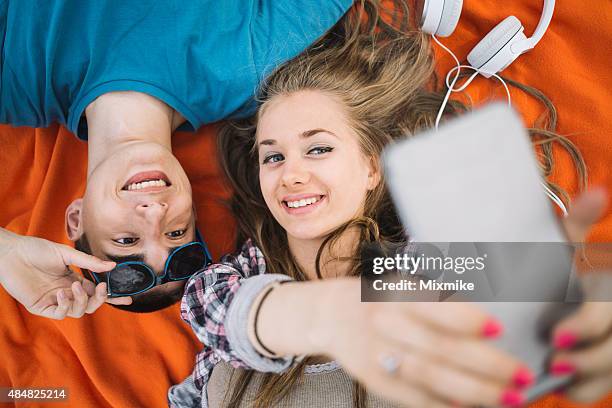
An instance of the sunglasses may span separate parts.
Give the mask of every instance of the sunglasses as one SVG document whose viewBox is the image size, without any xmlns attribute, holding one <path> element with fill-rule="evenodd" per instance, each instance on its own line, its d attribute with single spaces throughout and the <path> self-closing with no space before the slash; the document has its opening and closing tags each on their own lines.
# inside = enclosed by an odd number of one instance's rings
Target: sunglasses
<svg viewBox="0 0 612 408">
<path fill-rule="evenodd" d="M 149 266 L 142 262 L 131 261 L 118 264 L 111 271 L 104 273 L 96 273 L 89 271 L 97 284 L 106 281 L 107 285 L 107 293 L 109 297 L 133 296 L 142 293 L 162 284 L 172 281 L 180 281 L 188 279 L 198 271 L 213 262 L 206 246 L 203 242 L 194 241 L 181 246 L 172 251 L 166 261 L 163 274 L 158 276 Z"/>
</svg>

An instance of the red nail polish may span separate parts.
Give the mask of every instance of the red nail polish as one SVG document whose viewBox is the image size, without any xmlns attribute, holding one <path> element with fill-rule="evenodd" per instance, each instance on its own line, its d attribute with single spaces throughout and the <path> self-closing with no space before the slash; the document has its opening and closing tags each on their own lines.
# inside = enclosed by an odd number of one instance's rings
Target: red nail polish
<svg viewBox="0 0 612 408">
<path fill-rule="evenodd" d="M 523 405 L 525 402 L 525 397 L 519 392 L 515 390 L 510 389 L 505 391 L 502 395 L 500 400 L 500 404 L 505 407 L 517 407 Z"/>
<path fill-rule="evenodd" d="M 570 332 L 559 332 L 555 337 L 553 342 L 555 348 L 560 349 L 568 349 L 572 348 L 576 344 L 578 340 L 577 336 Z"/>
<path fill-rule="evenodd" d="M 533 384 L 535 380 L 535 376 L 528 368 L 524 367 L 519 367 L 521 368 L 517 369 L 513 377 L 513 382 L 516 387 L 521 388 L 527 387 Z"/>
<path fill-rule="evenodd" d="M 501 335 L 503 331 L 503 327 L 501 323 L 494 319 L 489 319 L 484 323 L 482 330 L 482 336 L 489 338 L 495 338 Z"/>
<path fill-rule="evenodd" d="M 550 373 L 554 376 L 561 376 L 571 374 L 575 372 L 576 371 L 576 367 L 572 364 L 568 362 L 559 361 L 553 363 L 550 368 Z"/>
</svg>

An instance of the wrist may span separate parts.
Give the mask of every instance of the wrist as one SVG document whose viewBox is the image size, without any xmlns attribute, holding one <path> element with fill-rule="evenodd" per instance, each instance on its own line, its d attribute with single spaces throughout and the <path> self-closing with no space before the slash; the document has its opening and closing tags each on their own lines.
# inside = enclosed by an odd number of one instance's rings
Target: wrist
<svg viewBox="0 0 612 408">
<path fill-rule="evenodd" d="M 359 279 L 333 279 L 322 281 L 296 282 L 288 282 L 271 290 L 260 303 L 254 302 L 251 313 L 258 307 L 257 325 L 253 327 L 261 344 L 275 356 L 283 357 L 301 355 L 334 355 L 338 336 L 343 328 L 342 322 L 350 318 L 351 314 L 348 305 L 355 303 L 357 307 L 360 298 Z M 251 338 L 253 346 L 257 342 L 252 334 Z"/>
<path fill-rule="evenodd" d="M 310 329 L 307 333 L 307 337 L 310 345 L 314 352 L 313 354 L 335 355 L 335 348 L 338 343 L 338 339 L 341 335 L 342 323 L 347 321 L 350 316 L 347 316 L 347 312 L 351 314 L 357 311 L 355 308 L 358 304 L 360 300 L 360 283 L 358 279 L 350 278 L 340 278 L 316 282 L 315 293 L 315 298 L 319 300 L 315 303 L 313 317 Z"/>
<path fill-rule="evenodd" d="M 254 300 L 249 312 L 247 325 L 248 329 L 248 336 L 250 342 L 258 353 L 268 358 L 278 358 L 279 356 L 274 352 L 264 345 L 258 333 L 258 328 L 257 328 L 260 312 L 263 304 L 268 296 L 281 285 L 282 282 L 276 281 L 263 288 L 261 292 Z"/>
<path fill-rule="evenodd" d="M 254 328 L 260 341 L 275 357 L 284 357 L 316 354 L 319 349 L 316 343 L 311 342 L 311 334 L 319 331 L 319 314 L 321 309 L 318 304 L 321 296 L 319 282 L 296 282 L 292 281 L 277 287 L 268 294 L 259 305 L 255 302 L 250 312 L 258 306 L 257 324 Z"/>
</svg>

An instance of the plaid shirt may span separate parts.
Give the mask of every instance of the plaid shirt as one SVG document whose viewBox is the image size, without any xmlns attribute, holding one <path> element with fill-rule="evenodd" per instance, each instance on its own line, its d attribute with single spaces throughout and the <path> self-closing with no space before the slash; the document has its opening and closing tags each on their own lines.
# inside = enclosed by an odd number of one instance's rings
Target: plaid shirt
<svg viewBox="0 0 612 408">
<path fill-rule="evenodd" d="M 211 265 L 191 278 L 187 284 L 181 304 L 181 317 L 190 324 L 195 334 L 206 347 L 196 356 L 196 366 L 193 373 L 194 383 L 199 390 L 203 389 L 208 382 L 211 373 L 215 365 L 221 361 L 229 362 L 233 367 L 241 368 L 249 367 L 235 355 L 227 339 L 224 323 L 229 306 L 241 285 L 242 279 L 266 273 L 266 264 L 261 251 L 249 238 L 237 253 L 224 256 L 219 263 Z"/>
<path fill-rule="evenodd" d="M 260 249 L 249 238 L 238 252 L 224 256 L 219 263 L 210 265 L 192 277 L 187 283 L 181 306 L 181 316 L 192 328 L 197 337 L 206 347 L 196 356 L 196 365 L 191 378 L 199 393 L 203 407 L 207 407 L 206 395 L 201 393 L 207 385 L 215 365 L 222 361 L 227 362 L 235 368 L 252 368 L 240 358 L 230 345 L 227 337 L 225 325 L 228 310 L 233 301 L 234 297 L 246 278 L 266 274 L 266 262 Z M 395 253 L 408 253 L 414 255 L 415 247 L 411 244 L 397 246 Z M 181 402 L 175 406 L 193 406 L 193 396 L 177 397 Z"/>
</svg>

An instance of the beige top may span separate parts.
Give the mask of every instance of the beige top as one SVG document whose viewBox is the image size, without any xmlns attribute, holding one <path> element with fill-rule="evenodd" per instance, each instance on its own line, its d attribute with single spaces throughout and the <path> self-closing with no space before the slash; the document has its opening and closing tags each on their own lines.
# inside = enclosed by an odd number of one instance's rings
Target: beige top
<svg viewBox="0 0 612 408">
<path fill-rule="evenodd" d="M 332 361 L 328 363 L 306 366 L 303 378 L 275 408 L 317 407 L 332 408 L 353 408 L 352 393 L 353 388 L 351 379 L 341 368 L 337 363 Z M 208 400 L 209 408 L 216 408 L 227 407 L 227 401 L 223 404 L 226 393 L 230 385 L 230 380 L 235 369 L 227 363 L 222 362 L 216 365 L 212 372 L 207 387 Z M 252 406 L 249 402 L 254 398 L 264 377 L 265 373 L 255 373 L 245 392 L 245 396 L 238 407 L 231 408 L 248 408 Z M 399 406 L 368 392 L 366 406 L 380 408 L 395 408 Z M 228 392 L 228 398 L 232 393 Z"/>
</svg>

